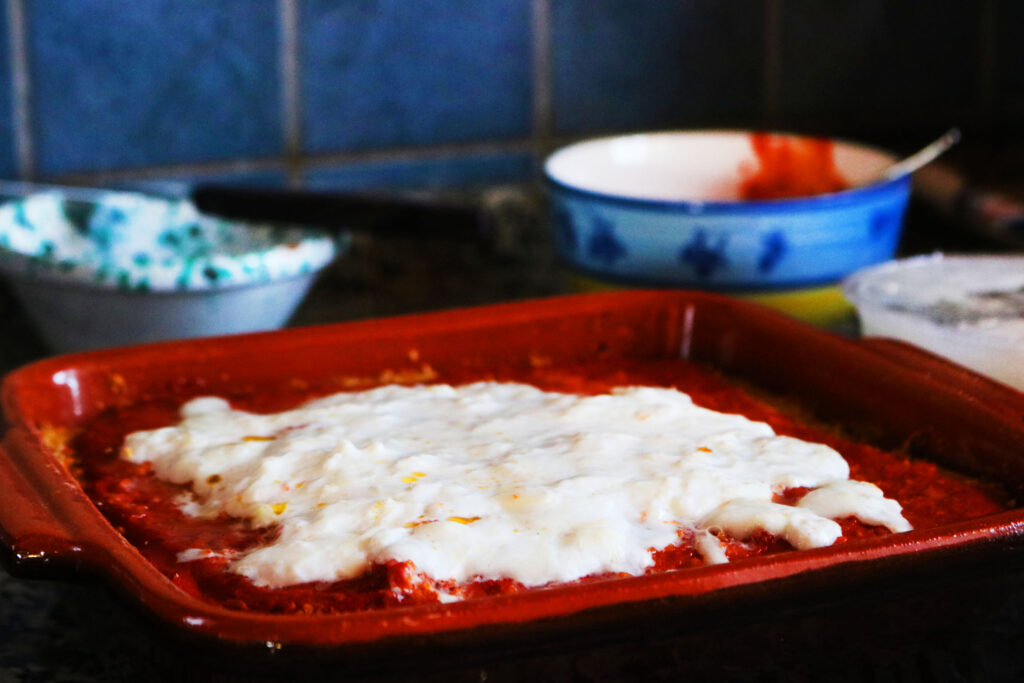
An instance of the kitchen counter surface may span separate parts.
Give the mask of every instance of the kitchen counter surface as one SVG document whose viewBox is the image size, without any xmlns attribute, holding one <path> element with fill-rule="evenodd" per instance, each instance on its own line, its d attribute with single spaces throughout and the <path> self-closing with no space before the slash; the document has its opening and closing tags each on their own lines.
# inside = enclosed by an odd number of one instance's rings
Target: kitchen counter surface
<svg viewBox="0 0 1024 683">
<path fill-rule="evenodd" d="M 498 249 L 486 252 L 475 246 L 357 239 L 351 252 L 326 271 L 292 321 L 294 327 L 561 294 L 572 291 L 566 277 L 556 262 L 543 230 L 542 207 L 525 191 L 506 207 L 506 239 Z M 0 681 L 98 681 L 160 678 L 160 648 L 143 618 L 114 599 L 103 586 L 85 584 L 16 579 L 0 570 Z M 47 354 L 7 290 L 0 286 L 0 372 L 5 372 Z M 902 252 L 909 255 L 944 248 L 960 251 L 979 251 L 991 248 L 953 227 L 943 225 L 918 206 L 911 211 Z M 968 680 L 963 678 L 935 676 L 926 680 Z M 1021 639 L 1011 633 L 1009 647 Z"/>
</svg>

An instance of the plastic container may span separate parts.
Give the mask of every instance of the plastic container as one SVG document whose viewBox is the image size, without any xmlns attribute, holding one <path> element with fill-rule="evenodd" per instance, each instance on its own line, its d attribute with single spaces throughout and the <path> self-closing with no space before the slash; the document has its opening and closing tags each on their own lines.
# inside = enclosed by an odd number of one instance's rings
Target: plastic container
<svg viewBox="0 0 1024 683">
<path fill-rule="evenodd" d="M 864 335 L 899 339 L 923 348 L 1024 391 L 1024 256 L 948 256 L 936 254 L 891 262 L 858 272 L 844 282 L 843 292 L 857 307 Z"/>
</svg>

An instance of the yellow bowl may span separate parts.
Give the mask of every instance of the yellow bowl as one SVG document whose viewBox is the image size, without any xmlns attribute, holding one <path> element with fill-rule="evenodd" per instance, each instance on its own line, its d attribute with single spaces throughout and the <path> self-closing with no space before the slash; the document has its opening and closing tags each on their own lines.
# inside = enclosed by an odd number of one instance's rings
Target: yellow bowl
<svg viewBox="0 0 1024 683">
<path fill-rule="evenodd" d="M 843 295 L 838 284 L 825 286 L 782 291 L 762 292 L 732 292 L 731 296 L 763 305 L 818 327 L 827 328 L 837 328 L 848 322 L 855 314 L 855 309 Z M 635 288 L 570 272 L 569 280 L 574 290 L 585 293 L 590 292 L 615 291 Z"/>
</svg>

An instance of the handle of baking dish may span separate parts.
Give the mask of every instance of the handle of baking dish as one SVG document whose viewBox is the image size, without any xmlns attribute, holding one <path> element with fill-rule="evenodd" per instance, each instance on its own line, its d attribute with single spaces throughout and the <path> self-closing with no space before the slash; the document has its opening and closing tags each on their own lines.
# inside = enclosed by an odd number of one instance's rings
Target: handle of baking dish
<svg viewBox="0 0 1024 683">
<path fill-rule="evenodd" d="M 863 348 L 897 362 L 904 367 L 925 375 L 932 375 L 942 378 L 949 378 L 951 374 L 956 376 L 958 387 L 965 388 L 974 386 L 982 388 L 991 396 L 993 391 L 1010 406 L 1016 406 L 1015 411 L 1024 405 L 1019 392 L 945 358 L 902 341 L 885 338 L 866 338 L 859 341 Z"/>
<path fill-rule="evenodd" d="M 947 376 L 952 372 L 963 375 L 966 380 L 980 380 L 984 379 L 972 371 L 928 351 L 899 340 L 884 338 L 871 338 L 861 339 L 859 343 L 868 350 L 898 363 L 905 368 L 928 375 L 940 373 Z"/>
<path fill-rule="evenodd" d="M 926 370 L 935 367 L 936 362 L 943 365 L 947 363 L 930 353 L 902 341 L 880 337 L 861 338 L 858 343 L 868 350 L 891 359 L 907 364 L 915 369 Z"/>
<path fill-rule="evenodd" d="M 16 435 L 9 432 L 4 442 L 0 444 L 0 560 L 9 573 L 25 577 L 48 577 L 77 571 L 82 560 L 83 544 L 72 539 L 73 533 L 61 520 L 61 516 L 55 506 L 57 490 L 45 490 L 61 482 L 50 482 L 50 473 L 22 466 L 14 454 L 19 451 L 13 444 Z"/>
</svg>

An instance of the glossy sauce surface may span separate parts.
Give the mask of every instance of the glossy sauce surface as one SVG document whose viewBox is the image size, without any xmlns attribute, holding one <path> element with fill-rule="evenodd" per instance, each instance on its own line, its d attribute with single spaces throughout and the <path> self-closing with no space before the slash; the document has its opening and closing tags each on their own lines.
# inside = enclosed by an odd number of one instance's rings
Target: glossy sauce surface
<svg viewBox="0 0 1024 683">
<path fill-rule="evenodd" d="M 466 600 L 526 589 L 511 580 L 480 580 L 457 585 L 435 581 L 417 572 L 410 563 L 392 562 L 372 567 L 364 576 L 340 582 L 307 584 L 271 589 L 257 587 L 242 576 L 226 572 L 227 555 L 260 546 L 275 536 L 276 528 L 251 529 L 242 521 L 225 518 L 204 520 L 183 515 L 177 501 L 183 489 L 155 478 L 147 464 L 133 464 L 116 457 L 122 439 L 130 432 L 172 424 L 178 420 L 177 408 L 187 397 L 143 403 L 102 414 L 73 443 L 84 485 L 105 514 L 160 570 L 186 592 L 233 608 L 275 613 L 327 613 L 433 603 L 455 596 Z M 555 368 L 540 363 L 532 367 L 499 370 L 484 376 L 447 373 L 437 380 L 457 384 L 482 379 L 525 381 L 547 390 L 591 394 L 626 385 L 674 386 L 691 395 L 696 403 L 715 410 L 740 413 L 769 423 L 778 433 L 828 444 L 840 452 L 850 464 L 851 478 L 874 482 L 903 505 L 903 514 L 915 528 L 928 528 L 1004 510 L 999 493 L 942 471 L 934 465 L 848 441 L 826 430 L 804 424 L 742 391 L 712 373 L 679 361 L 617 361 L 607 363 Z M 323 392 L 304 393 L 299 384 L 293 391 L 245 392 L 229 398 L 235 407 L 260 412 L 281 410 Z M 703 565 L 692 531 L 680 530 L 678 544 L 656 551 L 650 573 Z M 745 542 L 721 537 L 729 560 L 792 550 L 786 542 L 761 531 Z M 844 532 L 837 544 L 889 533 L 885 528 L 868 526 L 850 518 L 839 520 Z M 208 550 L 207 557 L 179 563 L 177 554 L 196 547 Z M 790 490 L 777 497 L 777 502 L 792 504 L 806 491 Z M 602 580 L 608 576 L 591 576 L 582 581 Z"/>
</svg>

